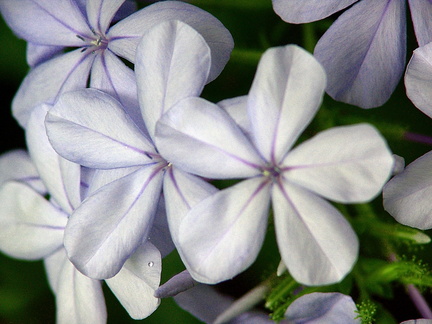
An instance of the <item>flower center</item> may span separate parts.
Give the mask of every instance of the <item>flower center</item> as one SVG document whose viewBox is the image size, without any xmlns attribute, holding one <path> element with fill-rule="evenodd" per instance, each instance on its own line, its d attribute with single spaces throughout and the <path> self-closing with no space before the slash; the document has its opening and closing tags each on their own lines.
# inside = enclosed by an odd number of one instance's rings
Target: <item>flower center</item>
<svg viewBox="0 0 432 324">
<path fill-rule="evenodd" d="M 87 38 L 80 35 L 75 36 L 84 42 L 81 52 L 90 51 L 94 54 L 97 51 L 106 49 L 108 44 L 108 40 L 102 35 L 99 34 L 92 30 L 94 37 L 90 38 Z"/>
<path fill-rule="evenodd" d="M 262 172 L 263 176 L 270 178 L 273 181 L 275 181 L 280 175 L 282 171 L 278 166 L 267 166 Z"/>
</svg>

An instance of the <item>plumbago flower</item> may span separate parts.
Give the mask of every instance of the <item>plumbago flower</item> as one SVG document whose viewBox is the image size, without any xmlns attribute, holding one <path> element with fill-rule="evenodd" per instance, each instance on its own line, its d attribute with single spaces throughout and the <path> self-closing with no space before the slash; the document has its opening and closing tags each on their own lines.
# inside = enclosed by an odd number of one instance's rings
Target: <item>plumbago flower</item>
<svg viewBox="0 0 432 324">
<path fill-rule="evenodd" d="M 430 43 L 415 50 L 411 59 L 408 64 L 405 76 L 405 83 L 407 95 L 417 108 L 431 118 L 432 118 L 432 97 L 431 93 L 432 85 L 432 44 Z"/>
<path fill-rule="evenodd" d="M 322 63 L 327 73 L 328 78 L 327 93 L 335 99 L 365 108 L 379 107 L 386 102 L 399 82 L 405 67 L 406 47 L 406 6 L 408 1 L 418 45 L 422 46 L 432 41 L 432 23 L 430 18 L 432 14 L 432 2 L 428 0 L 330 0 L 326 1 L 312 0 L 273 0 L 274 11 L 286 21 L 292 23 L 305 23 L 322 19 L 348 7 L 325 33 L 317 43 L 314 53 L 315 57 Z"/>
<path fill-rule="evenodd" d="M 392 178 L 386 185 L 383 190 L 383 198 L 384 208 L 399 222 L 405 225 L 425 230 L 432 228 L 432 218 L 429 213 L 432 207 L 432 203 L 430 198 L 432 193 L 432 177 L 428 176 L 432 170 L 432 151 L 418 158 L 407 166 L 404 171 Z"/>
<path fill-rule="evenodd" d="M 227 113 L 217 106 L 199 98 L 186 98 L 178 103 L 162 116 L 156 127 L 156 143 L 161 154 L 172 163 L 186 171 L 203 177 L 224 179 L 248 178 L 207 198 L 193 207 L 181 223 L 178 243 L 183 252 L 183 259 L 189 266 L 189 272 L 198 282 L 215 283 L 231 278 L 248 267 L 255 259 L 261 247 L 266 230 L 269 201 L 272 201 L 277 240 L 282 259 L 296 280 L 306 285 L 319 285 L 340 281 L 352 267 L 357 257 L 358 245 L 357 237 L 341 213 L 321 197 L 344 203 L 368 201 L 378 194 L 391 173 L 393 158 L 384 140 L 373 127 L 365 124 L 328 129 L 291 150 L 292 145 L 314 116 L 321 102 L 325 83 L 325 74 L 319 63 L 305 51 L 295 46 L 269 49 L 262 57 L 249 95 L 223 104 L 246 108 L 250 126 L 247 137 Z"/>
<path fill-rule="evenodd" d="M 50 286 L 56 297 L 58 323 L 105 323 L 107 315 L 100 281 L 88 278 L 79 272 L 67 258 L 63 244 L 64 231 L 69 216 L 87 194 L 91 173 L 77 165 L 60 157 L 51 147 L 45 133 L 44 120 L 47 110 L 46 105 L 36 107 L 30 119 L 26 135 L 29 151 L 39 176 L 46 187 L 49 200 L 29 185 L 28 179 L 35 179 L 33 171 L 24 177 L 20 176 L 3 184 L 0 189 L 0 250 L 13 257 L 28 260 L 44 259 Z M 145 240 L 135 251 L 115 277 L 105 281 L 132 318 L 139 319 L 149 316 L 159 306 L 159 300 L 152 295 L 159 284 L 161 269 L 161 257 L 157 248 L 149 241 Z M 22 153 L 7 162 L 17 162 L 22 165 L 23 157 Z M 1 173 L 9 171 L 2 169 Z"/>
<path fill-rule="evenodd" d="M 420 157 L 407 166 L 405 170 L 392 178 L 384 188 L 383 192 L 384 202 L 384 208 L 399 222 L 405 225 L 422 229 L 428 229 L 432 228 L 432 218 L 430 215 L 432 204 L 430 197 L 432 193 L 432 177 L 428 176 L 431 172 L 432 160 L 432 151 Z M 432 50 L 431 43 L 415 50 L 412 59 L 408 65 L 405 77 L 405 83 L 408 96 L 418 109 L 427 115 L 432 118 L 432 109 L 431 98 L 432 80 L 431 76 Z"/>
<path fill-rule="evenodd" d="M 148 234 L 153 224 L 158 201 L 163 187 L 169 224 L 173 241 L 177 243 L 177 228 L 183 214 L 195 203 L 216 191 L 214 187 L 199 178 L 187 174 L 167 161 L 153 142 L 156 121 L 172 104 L 185 97 L 198 96 L 210 76 L 211 58 L 210 49 L 201 35 L 189 26 L 179 21 L 161 23 L 144 35 L 137 51 L 136 70 L 141 110 L 141 123 L 145 123 L 146 131 L 137 127 L 137 122 L 125 113 L 121 104 L 108 94 L 90 89 L 66 93 L 49 112 L 46 119 L 47 132 L 54 149 L 64 157 L 83 166 L 98 169 L 97 175 L 109 172 L 120 174 L 115 181 L 105 181 L 105 185 L 91 194 L 71 215 L 65 231 L 65 245 L 69 258 L 80 271 L 91 277 L 101 279 L 114 276 L 137 247 Z"/>
<path fill-rule="evenodd" d="M 133 71 L 122 62 L 120 57 L 134 63 L 135 51 L 142 34 L 158 23 L 174 19 L 184 21 L 200 32 L 207 41 L 212 52 L 212 64 L 209 81 L 215 79 L 227 62 L 233 43 L 231 35 L 217 19 L 205 11 L 186 3 L 175 1 L 165 1 L 156 3 L 144 8 L 115 24 L 110 26 L 113 17 L 125 0 L 96 0 L 86 1 L 86 13 L 82 12 L 82 0 L 59 0 L 54 2 L 47 0 L 1 0 L 0 11 L 12 30 L 20 37 L 32 44 L 31 61 L 46 61 L 33 68 L 24 80 L 12 103 L 13 114 L 21 125 L 25 127 L 31 108 L 40 103 L 54 103 L 61 93 L 86 87 L 89 80 L 90 87 L 99 89 L 109 93 L 122 103 L 132 115 L 139 115 L 139 109 L 136 102 L 136 85 Z M 77 48 L 74 50 L 53 56 L 61 48 Z"/>
</svg>

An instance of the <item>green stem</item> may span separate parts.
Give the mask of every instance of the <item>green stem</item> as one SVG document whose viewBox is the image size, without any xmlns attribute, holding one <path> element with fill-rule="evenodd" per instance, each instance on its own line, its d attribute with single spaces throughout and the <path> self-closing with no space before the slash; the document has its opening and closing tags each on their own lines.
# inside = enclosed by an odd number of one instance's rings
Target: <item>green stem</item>
<svg viewBox="0 0 432 324">
<path fill-rule="evenodd" d="M 236 49 L 236 48 L 232 51 L 231 56 L 231 61 L 238 63 L 246 64 L 256 66 L 258 63 L 263 53 L 263 52 L 258 50 L 242 49 Z"/>
<path fill-rule="evenodd" d="M 303 40 L 304 48 L 311 53 L 313 53 L 314 48 L 317 42 L 317 40 L 315 34 L 314 24 L 312 23 L 307 23 L 309 24 L 304 24 L 302 25 L 303 35 Z"/>
</svg>

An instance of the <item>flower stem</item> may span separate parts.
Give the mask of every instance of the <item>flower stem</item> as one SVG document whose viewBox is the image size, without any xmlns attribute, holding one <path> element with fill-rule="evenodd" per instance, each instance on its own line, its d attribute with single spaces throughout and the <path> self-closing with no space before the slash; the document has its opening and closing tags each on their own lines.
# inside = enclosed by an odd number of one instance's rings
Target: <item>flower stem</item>
<svg viewBox="0 0 432 324">
<path fill-rule="evenodd" d="M 432 319 L 432 312 L 428 304 L 423 296 L 415 286 L 411 284 L 410 283 L 407 287 L 408 294 L 410 298 L 413 302 L 419 312 L 424 319 Z"/>
<path fill-rule="evenodd" d="M 404 139 L 409 141 L 414 142 L 430 145 L 432 146 L 432 137 L 429 136 L 416 133 L 409 132 L 405 132 L 403 135 L 403 137 Z"/>
</svg>

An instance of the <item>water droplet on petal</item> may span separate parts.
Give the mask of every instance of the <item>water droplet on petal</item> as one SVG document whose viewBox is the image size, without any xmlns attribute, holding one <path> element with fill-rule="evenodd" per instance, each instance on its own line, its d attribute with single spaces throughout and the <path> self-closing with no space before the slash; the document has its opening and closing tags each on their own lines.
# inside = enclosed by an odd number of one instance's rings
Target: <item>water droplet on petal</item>
<svg viewBox="0 0 432 324">
<path fill-rule="evenodd" d="M 148 264 L 149 267 L 153 267 L 154 263 L 155 262 L 150 261 Z"/>
</svg>

